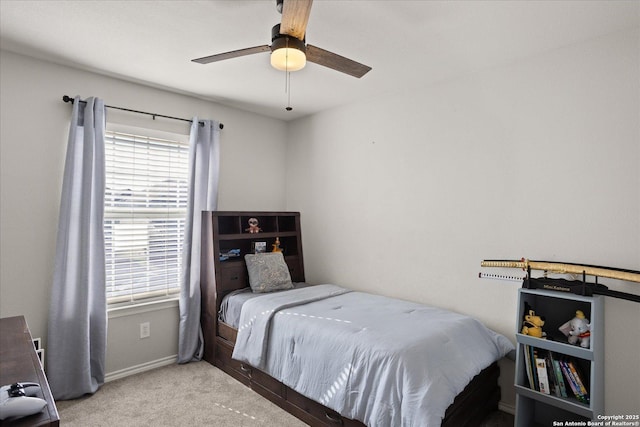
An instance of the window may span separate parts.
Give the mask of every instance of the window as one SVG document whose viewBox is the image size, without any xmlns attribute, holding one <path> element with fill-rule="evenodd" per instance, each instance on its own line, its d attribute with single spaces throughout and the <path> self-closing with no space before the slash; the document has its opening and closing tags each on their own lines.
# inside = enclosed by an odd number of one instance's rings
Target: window
<svg viewBox="0 0 640 427">
<path fill-rule="evenodd" d="M 106 263 L 106 290 L 108 303 L 132 303 L 151 298 L 167 297 L 179 293 L 188 191 L 188 142 L 107 131 L 105 137 L 106 184 L 104 224 Z"/>
</svg>

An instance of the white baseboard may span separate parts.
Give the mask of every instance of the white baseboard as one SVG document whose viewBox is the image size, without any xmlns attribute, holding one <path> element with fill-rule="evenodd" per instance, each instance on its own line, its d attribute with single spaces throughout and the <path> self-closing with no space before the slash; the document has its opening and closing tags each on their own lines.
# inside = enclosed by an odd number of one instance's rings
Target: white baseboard
<svg viewBox="0 0 640 427">
<path fill-rule="evenodd" d="M 151 370 L 157 368 L 177 363 L 177 355 L 174 355 L 130 367 L 116 371 L 107 373 L 105 375 L 105 383 L 136 374 Z"/>
<path fill-rule="evenodd" d="M 515 406 L 511 404 L 503 403 L 505 402 L 500 401 L 498 405 L 498 409 L 504 412 L 508 413 L 512 415 L 515 415 Z"/>
</svg>

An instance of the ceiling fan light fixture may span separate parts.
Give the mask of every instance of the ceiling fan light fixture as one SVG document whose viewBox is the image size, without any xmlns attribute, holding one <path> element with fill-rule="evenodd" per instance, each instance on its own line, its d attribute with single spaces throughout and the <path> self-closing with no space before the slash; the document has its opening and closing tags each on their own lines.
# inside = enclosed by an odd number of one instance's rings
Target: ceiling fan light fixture
<svg viewBox="0 0 640 427">
<path fill-rule="evenodd" d="M 304 41 L 291 36 L 280 34 L 280 25 L 278 24 L 272 28 L 272 43 L 270 47 L 272 52 L 270 60 L 273 67 L 282 71 L 297 71 L 305 67 L 306 63 L 306 46 Z"/>
<path fill-rule="evenodd" d="M 290 47 L 288 48 L 285 47 L 272 51 L 270 62 L 272 66 L 277 69 L 283 71 L 297 71 L 305 67 L 306 63 L 306 56 L 304 52 L 295 48 Z"/>
</svg>

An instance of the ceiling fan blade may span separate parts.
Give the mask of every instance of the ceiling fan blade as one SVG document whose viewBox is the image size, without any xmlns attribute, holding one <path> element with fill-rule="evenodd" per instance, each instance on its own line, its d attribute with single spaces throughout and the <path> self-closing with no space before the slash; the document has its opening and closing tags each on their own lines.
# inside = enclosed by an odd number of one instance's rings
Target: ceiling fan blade
<svg viewBox="0 0 640 427">
<path fill-rule="evenodd" d="M 217 54 L 195 59 L 192 60 L 192 62 L 196 62 L 202 64 L 207 64 L 213 62 L 234 58 L 263 52 L 270 51 L 269 45 L 262 45 L 253 47 Z"/>
<path fill-rule="evenodd" d="M 309 19 L 312 4 L 312 0 L 284 0 L 282 14 L 280 29 L 280 34 L 285 34 L 296 38 L 300 40 L 304 40 L 306 31 L 307 24 Z"/>
<path fill-rule="evenodd" d="M 339 55 L 311 45 L 306 45 L 306 57 L 308 61 L 345 73 L 355 77 L 360 78 L 372 69 L 371 67 L 365 65 Z"/>
</svg>

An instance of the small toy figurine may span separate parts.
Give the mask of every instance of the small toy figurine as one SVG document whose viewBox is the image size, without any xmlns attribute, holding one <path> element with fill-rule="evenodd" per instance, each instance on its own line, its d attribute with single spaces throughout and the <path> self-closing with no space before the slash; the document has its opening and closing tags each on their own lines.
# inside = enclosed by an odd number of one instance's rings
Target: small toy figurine
<svg viewBox="0 0 640 427">
<path fill-rule="evenodd" d="M 273 247 L 272 252 L 282 252 L 282 250 L 280 247 L 280 242 L 279 237 L 276 237 L 276 239 L 273 245 L 271 246 Z"/>
<path fill-rule="evenodd" d="M 258 233 L 263 230 L 258 226 L 258 219 L 253 217 L 248 220 L 249 227 L 244 230 L 250 233 Z"/>
<path fill-rule="evenodd" d="M 559 330 L 565 334 L 568 338 L 568 343 L 575 345 L 579 345 L 584 348 L 590 348 L 590 323 L 581 310 L 577 310 L 574 318 L 559 327 Z"/>
<path fill-rule="evenodd" d="M 539 316 L 535 315 L 535 310 L 529 310 L 529 314 L 525 315 L 524 318 L 523 325 L 521 333 L 525 335 L 534 336 L 532 337 L 542 338 L 546 337 L 546 333 L 542 329 L 543 324 L 544 326 L 545 321 L 544 317 Z"/>
</svg>

